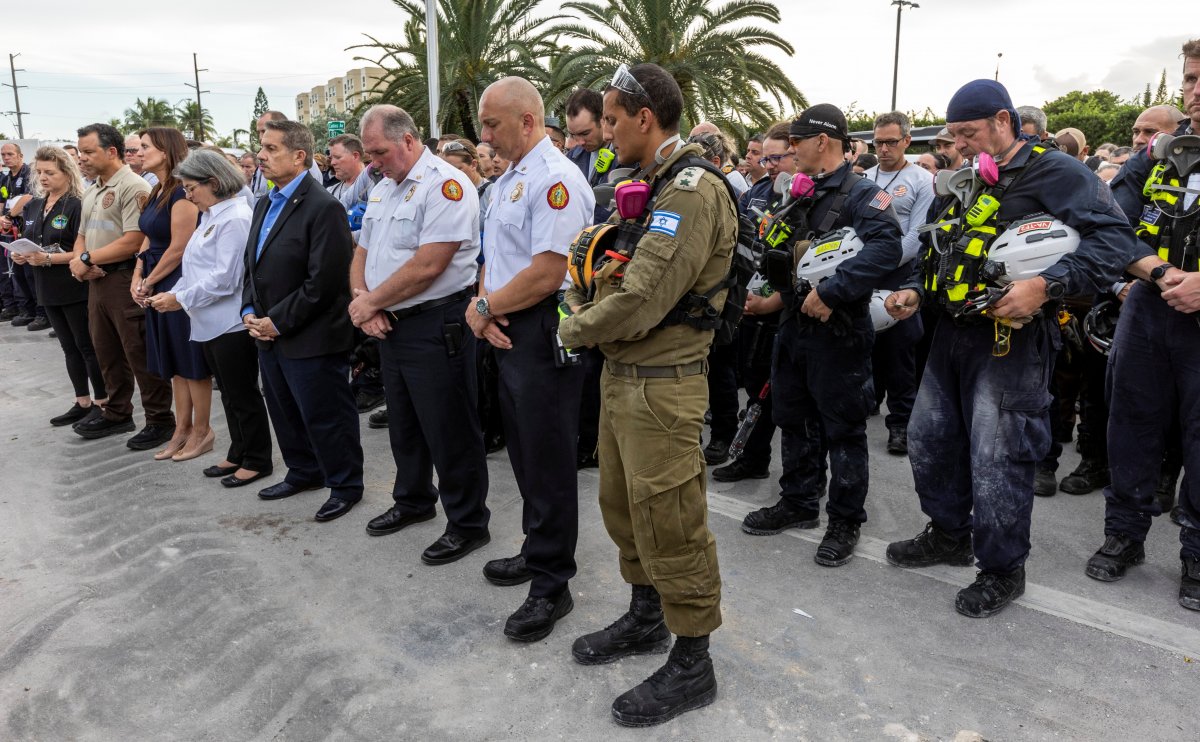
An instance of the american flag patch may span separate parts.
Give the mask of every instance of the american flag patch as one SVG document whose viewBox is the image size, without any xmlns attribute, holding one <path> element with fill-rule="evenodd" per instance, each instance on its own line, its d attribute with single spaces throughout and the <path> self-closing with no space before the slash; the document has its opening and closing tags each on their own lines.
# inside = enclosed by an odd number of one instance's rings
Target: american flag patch
<svg viewBox="0 0 1200 742">
<path fill-rule="evenodd" d="M 886 192 L 882 190 L 875 195 L 869 205 L 881 211 L 886 210 L 891 204 L 892 200 L 892 196 Z"/>
</svg>

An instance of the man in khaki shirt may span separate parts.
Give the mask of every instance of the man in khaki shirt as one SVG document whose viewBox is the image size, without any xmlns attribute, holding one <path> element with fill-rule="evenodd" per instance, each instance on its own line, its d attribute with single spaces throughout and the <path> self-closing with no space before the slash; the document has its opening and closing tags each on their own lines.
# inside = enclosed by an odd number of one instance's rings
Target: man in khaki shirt
<svg viewBox="0 0 1200 742">
<path fill-rule="evenodd" d="M 114 127 L 94 123 L 79 130 L 80 165 L 87 176 L 97 180 L 84 194 L 82 205 L 82 223 L 69 270 L 77 280 L 90 282 L 88 307 L 89 329 L 109 396 L 101 414 L 94 412 L 74 426 L 76 433 L 89 440 L 134 430 L 132 398 L 135 377 L 146 416 L 146 426 L 126 443 L 129 448 L 143 450 L 156 447 L 170 438 L 176 425 L 171 410 L 172 397 L 170 383 L 147 373 L 144 309 L 135 303 L 130 290 L 134 255 L 142 248 L 144 236 L 137 224 L 152 187 L 122 162 L 123 138 Z"/>
<path fill-rule="evenodd" d="M 626 655 L 665 652 L 674 633 L 676 640 L 667 663 L 649 679 L 616 699 L 611 710 L 617 722 L 634 727 L 656 724 L 714 701 L 717 685 L 709 650 L 709 634 L 721 624 L 719 573 L 715 540 L 707 525 L 705 464 L 699 444 L 707 400 L 706 359 L 715 332 L 671 317 L 683 296 L 707 292 L 726 278 L 737 236 L 737 213 L 722 177 L 702 168 L 701 147 L 683 144 L 677 134 L 683 95 L 671 76 L 655 64 L 640 64 L 629 70 L 622 64 L 604 95 L 604 122 L 624 160 L 640 165 L 634 177 L 647 182 L 656 196 L 641 215 L 614 213 L 609 221 L 639 237 L 631 250 L 618 239 L 619 256 L 598 268 L 592 297 L 573 287 L 566 296 L 573 313 L 560 323 L 559 336 L 566 347 L 598 346 L 607 360 L 601 379 L 602 404 L 599 436 L 600 504 L 605 526 L 619 550 L 621 576 L 632 585 L 631 610 L 607 628 L 578 638 L 571 649 L 575 660 L 585 665 L 604 664 Z M 714 295 L 711 308 L 721 311 L 726 291 Z"/>
</svg>

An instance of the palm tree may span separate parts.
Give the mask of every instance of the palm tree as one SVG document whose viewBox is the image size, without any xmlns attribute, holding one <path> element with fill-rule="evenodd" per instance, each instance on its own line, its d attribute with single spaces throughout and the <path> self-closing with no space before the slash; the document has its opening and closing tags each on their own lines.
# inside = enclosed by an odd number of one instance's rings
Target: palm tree
<svg viewBox="0 0 1200 742">
<path fill-rule="evenodd" d="M 438 10 L 440 99 L 439 104 L 439 124 L 444 131 L 454 131 L 476 141 L 477 102 L 484 89 L 499 78 L 513 75 L 527 78 L 536 85 L 544 85 L 548 73 L 538 60 L 552 52 L 552 32 L 547 28 L 550 18 L 535 19 L 532 14 L 540 0 L 438 0 Z M 410 17 L 404 27 L 404 39 L 399 42 L 384 42 L 368 34 L 369 43 L 350 47 L 376 50 L 377 58 L 355 57 L 386 68 L 387 72 L 359 107 L 359 112 L 375 102 L 389 102 L 403 107 L 419 124 L 429 121 L 425 16 L 424 3 L 414 0 L 391 0 Z"/>
<path fill-rule="evenodd" d="M 177 122 L 178 128 L 183 131 L 191 130 L 195 139 L 203 142 L 207 131 L 215 134 L 212 116 L 208 109 L 201 110 L 196 101 L 185 99 L 179 102 L 174 111 Z"/>
<path fill-rule="evenodd" d="M 144 101 L 138 97 L 134 107 L 125 109 L 124 129 L 136 131 L 157 126 L 172 126 L 176 125 L 175 111 L 167 101 L 150 97 Z"/>
<path fill-rule="evenodd" d="M 694 124 L 706 118 L 741 130 L 745 122 L 762 127 L 779 118 L 782 113 L 805 108 L 806 100 L 769 55 L 772 50 L 791 57 L 794 47 L 768 28 L 780 26 L 781 18 L 775 3 L 762 0 L 730 0 L 714 8 L 709 0 L 607 0 L 603 3 L 575 1 L 563 3 L 562 8 L 579 12 L 585 23 L 560 25 L 555 31 L 586 45 L 574 52 L 576 63 L 588 70 L 579 83 L 595 87 L 607 81 L 617 63 L 653 62 L 669 71 L 685 94 L 684 122 Z M 762 92 L 775 104 L 762 99 Z"/>
</svg>

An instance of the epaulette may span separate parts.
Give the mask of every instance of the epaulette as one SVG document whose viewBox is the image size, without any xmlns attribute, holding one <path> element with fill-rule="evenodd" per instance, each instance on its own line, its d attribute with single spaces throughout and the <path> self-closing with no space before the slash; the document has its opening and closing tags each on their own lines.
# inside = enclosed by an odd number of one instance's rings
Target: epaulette
<svg viewBox="0 0 1200 742">
<path fill-rule="evenodd" d="M 673 182 L 675 187 L 680 190 L 689 191 L 696 191 L 704 171 L 702 168 L 694 167 L 688 167 L 679 172 Z"/>
</svg>

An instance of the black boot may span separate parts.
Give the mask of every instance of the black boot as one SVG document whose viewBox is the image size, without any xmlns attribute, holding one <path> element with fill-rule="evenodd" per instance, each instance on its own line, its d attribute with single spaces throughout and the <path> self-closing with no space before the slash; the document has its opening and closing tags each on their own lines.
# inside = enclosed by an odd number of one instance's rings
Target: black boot
<svg viewBox="0 0 1200 742">
<path fill-rule="evenodd" d="M 1011 602 L 1022 595 L 1025 589 L 1025 571 L 1022 567 L 1012 572 L 1005 573 L 986 571 L 979 571 L 975 582 L 957 593 L 955 607 L 959 613 L 968 617 L 981 618 L 990 616 L 1000 611 Z"/>
<path fill-rule="evenodd" d="M 907 429 L 900 427 L 889 429 L 889 435 L 886 447 L 889 454 L 898 455 L 903 455 L 907 454 L 908 450 Z"/>
<path fill-rule="evenodd" d="M 1178 601 L 1182 607 L 1195 611 L 1200 611 L 1200 558 L 1194 557 L 1182 557 L 1182 573 Z"/>
<path fill-rule="evenodd" d="M 1073 495 L 1084 495 L 1107 486 L 1110 481 L 1109 469 L 1105 462 L 1093 459 L 1083 459 L 1078 467 L 1061 481 L 1059 487 L 1062 492 Z"/>
<path fill-rule="evenodd" d="M 612 712 L 615 720 L 622 725 L 639 727 L 656 725 L 667 721 L 682 713 L 708 705 L 716 698 L 717 684 L 709 651 L 709 637 L 705 636 L 692 638 L 679 636 L 665 665 L 640 684 L 618 697 L 613 703 Z"/>
<path fill-rule="evenodd" d="M 606 628 L 577 638 L 573 644 L 572 653 L 576 661 L 584 665 L 607 664 L 630 655 L 663 653 L 669 650 L 671 635 L 664 622 L 660 596 L 653 586 L 633 585 L 629 610 Z"/>
<path fill-rule="evenodd" d="M 1058 491 L 1058 483 L 1054 470 L 1039 467 L 1036 471 L 1034 486 L 1034 494 L 1038 496 L 1045 497 L 1053 496 Z"/>
<path fill-rule="evenodd" d="M 974 560 L 970 535 L 957 538 L 945 532 L 931 521 L 922 533 L 912 539 L 890 543 L 886 550 L 886 559 L 892 565 L 902 567 L 923 567 L 943 563 L 961 566 L 969 565 Z"/>
<path fill-rule="evenodd" d="M 1128 567 L 1140 564 L 1145 560 L 1144 543 L 1121 535 L 1106 535 L 1106 540 L 1100 549 L 1088 560 L 1085 571 L 1088 576 L 1101 581 L 1112 582 L 1119 580 L 1125 576 Z"/>
</svg>

